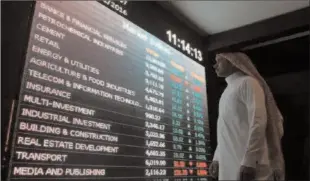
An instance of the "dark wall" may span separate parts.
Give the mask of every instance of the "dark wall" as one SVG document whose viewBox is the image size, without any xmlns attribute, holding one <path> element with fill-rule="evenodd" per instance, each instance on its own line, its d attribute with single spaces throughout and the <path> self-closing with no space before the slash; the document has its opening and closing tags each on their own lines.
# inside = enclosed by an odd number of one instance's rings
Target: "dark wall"
<svg viewBox="0 0 310 181">
<path fill-rule="evenodd" d="M 24 58 L 28 39 L 29 25 L 31 17 L 32 8 L 33 2 L 26 2 L 12 3 L 5 1 L 6 2 L 1 1 L 2 9 L 2 13 L 1 11 L 2 21 L 1 33 L 2 41 L 1 39 L 2 47 L 1 45 L 2 52 L 1 56 L 2 62 L 2 113 L 2 126 L 5 128 L 8 120 L 11 106 L 13 100 L 17 99 L 20 81 L 23 66 L 24 62 Z M 2 129 L 2 139 L 5 139 L 4 133 L 5 133 Z"/>
<path fill-rule="evenodd" d="M 252 59 L 256 66 L 260 71 L 260 73 L 266 77 L 272 77 L 280 75 L 289 73 L 305 71 L 309 70 L 309 56 L 308 52 L 309 42 L 309 35 L 278 43 L 277 43 L 266 46 L 245 51 L 245 53 L 249 55 Z"/>
<path fill-rule="evenodd" d="M 2 52 L 1 56 L 2 62 L 1 70 L 2 74 L 2 79 L 1 81 L 2 87 L 1 118 L 1 141 L 2 145 L 1 149 L 2 157 L 2 171 L 6 172 L 6 168 L 7 162 L 6 157 L 8 153 L 4 151 L 8 145 L 3 145 L 6 141 L 8 130 L 8 125 L 10 118 L 10 114 L 16 107 L 12 110 L 11 109 L 13 101 L 17 99 L 18 95 L 22 70 L 24 63 L 24 58 L 27 45 L 29 29 L 29 25 L 31 17 L 32 11 L 33 2 L 24 2 L 12 3 L 8 1 L 1 1 L 1 16 L 2 20 L 1 33 L 1 46 Z M 2 174 L 2 180 L 5 174 Z"/>
<path fill-rule="evenodd" d="M 308 165 L 309 163 L 309 152 L 307 153 L 305 149 L 307 138 L 309 135 L 308 127 L 309 129 L 309 104 L 306 98 L 309 94 L 300 94 L 298 95 L 289 96 L 285 95 L 275 95 L 275 98 L 284 117 L 284 129 L 285 133 L 282 142 L 284 156 L 286 164 L 286 178 L 289 180 L 309 180 L 309 174 L 306 174 L 309 169 Z"/>
</svg>

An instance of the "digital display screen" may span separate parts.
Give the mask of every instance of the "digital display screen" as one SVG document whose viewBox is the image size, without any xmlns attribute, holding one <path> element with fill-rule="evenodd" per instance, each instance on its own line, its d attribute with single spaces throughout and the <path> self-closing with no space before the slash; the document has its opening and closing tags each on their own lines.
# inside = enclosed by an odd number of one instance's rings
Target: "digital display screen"
<svg viewBox="0 0 310 181">
<path fill-rule="evenodd" d="M 75 180 L 93 181 L 97 180 L 172 181 L 209 181 L 208 166 L 211 159 L 210 151 L 205 72 L 204 67 L 105 6 L 95 1 L 38 1 L 36 4 L 31 28 L 14 130 L 8 180 L 33 180 L 37 181 L 56 180 L 62 181 Z"/>
</svg>

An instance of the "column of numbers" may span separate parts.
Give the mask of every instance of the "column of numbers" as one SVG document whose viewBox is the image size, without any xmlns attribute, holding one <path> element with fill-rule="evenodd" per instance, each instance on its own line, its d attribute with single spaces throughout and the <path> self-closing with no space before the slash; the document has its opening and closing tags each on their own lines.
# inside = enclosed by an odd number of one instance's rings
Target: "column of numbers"
<svg viewBox="0 0 310 181">
<path fill-rule="evenodd" d="M 188 170 L 186 169 L 187 165 L 186 161 L 184 161 L 188 159 L 189 154 L 184 152 L 188 148 L 183 144 L 188 144 L 185 136 L 187 134 L 186 129 L 183 129 L 182 124 L 183 124 L 183 120 L 186 118 L 186 114 L 184 114 L 184 110 L 183 106 L 185 101 L 184 100 L 184 83 L 183 81 L 185 73 L 182 69 L 176 67 L 172 67 L 173 71 L 175 74 L 170 75 L 171 79 L 172 97 L 172 113 L 171 113 L 173 137 L 173 157 L 174 163 L 173 161 L 174 171 L 174 176 L 187 176 L 188 174 Z"/>
<path fill-rule="evenodd" d="M 207 164 L 206 149 L 204 124 L 203 104 L 202 93 L 198 91 L 197 86 L 199 86 L 194 84 L 196 83 L 193 83 L 193 87 L 197 87 L 192 89 L 191 98 L 192 96 L 193 124 L 194 136 L 196 141 L 195 142 L 195 148 L 196 156 L 195 154 L 196 164 L 196 169 L 197 167 L 196 175 L 199 176 L 207 176 Z M 192 82 L 198 82 L 196 81 L 198 80 L 194 81 Z"/>
<path fill-rule="evenodd" d="M 166 167 L 167 161 L 163 158 L 166 158 L 166 150 L 165 152 L 166 144 L 165 140 L 167 135 L 163 132 L 165 129 L 165 125 L 160 123 L 163 121 L 163 115 L 165 114 L 164 103 L 164 71 L 163 67 L 159 67 L 165 65 L 150 54 L 147 54 L 146 57 L 144 74 L 145 80 L 145 125 L 147 129 L 145 131 L 145 135 L 146 147 L 148 147 L 145 151 L 146 156 L 145 163 L 146 168 L 145 171 L 145 176 L 149 177 L 152 176 L 166 176 L 167 170 L 159 167 Z M 152 168 L 156 166 L 158 168 Z"/>
</svg>

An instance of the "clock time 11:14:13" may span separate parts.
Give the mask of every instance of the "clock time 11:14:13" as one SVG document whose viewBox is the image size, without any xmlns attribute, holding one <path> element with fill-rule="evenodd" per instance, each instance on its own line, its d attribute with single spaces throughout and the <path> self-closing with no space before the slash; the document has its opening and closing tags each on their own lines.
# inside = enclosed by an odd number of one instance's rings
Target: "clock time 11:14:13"
<svg viewBox="0 0 310 181">
<path fill-rule="evenodd" d="M 203 59 L 201 50 L 199 50 L 196 48 L 191 47 L 190 43 L 188 43 L 184 40 L 177 37 L 177 35 L 170 30 L 169 29 L 166 33 L 168 37 L 168 41 L 174 45 L 175 46 L 176 46 L 184 51 L 189 55 L 200 61 L 204 60 Z"/>
</svg>

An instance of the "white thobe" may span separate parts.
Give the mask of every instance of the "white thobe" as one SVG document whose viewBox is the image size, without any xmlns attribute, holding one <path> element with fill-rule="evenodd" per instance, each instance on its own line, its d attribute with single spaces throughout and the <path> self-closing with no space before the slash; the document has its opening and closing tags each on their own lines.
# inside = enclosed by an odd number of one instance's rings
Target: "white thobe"
<svg viewBox="0 0 310 181">
<path fill-rule="evenodd" d="M 239 172 L 241 165 L 256 168 L 256 180 L 272 180 L 272 172 L 269 166 L 268 151 L 265 133 L 267 120 L 264 91 L 256 79 L 245 75 L 240 72 L 237 72 L 226 78 L 227 86 L 220 99 L 219 106 L 219 114 L 217 126 L 217 139 L 218 143 L 213 160 L 219 161 L 219 180 L 237 180 L 239 177 Z"/>
</svg>

